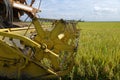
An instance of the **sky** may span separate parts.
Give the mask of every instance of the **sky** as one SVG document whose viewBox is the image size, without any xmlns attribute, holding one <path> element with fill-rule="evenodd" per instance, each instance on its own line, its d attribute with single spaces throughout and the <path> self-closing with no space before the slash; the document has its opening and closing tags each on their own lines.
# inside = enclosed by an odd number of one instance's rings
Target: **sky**
<svg viewBox="0 0 120 80">
<path fill-rule="evenodd" d="M 41 18 L 46 18 L 59 19 L 63 18 L 64 19 L 73 19 L 78 20 L 80 19 L 86 21 L 120 21 L 120 0 L 42 0 L 42 2 L 40 8 L 42 12 L 38 13 Z M 37 8 L 39 4 L 39 0 L 36 0 L 35 4 L 34 2 L 34 7 L 36 7 Z"/>
</svg>

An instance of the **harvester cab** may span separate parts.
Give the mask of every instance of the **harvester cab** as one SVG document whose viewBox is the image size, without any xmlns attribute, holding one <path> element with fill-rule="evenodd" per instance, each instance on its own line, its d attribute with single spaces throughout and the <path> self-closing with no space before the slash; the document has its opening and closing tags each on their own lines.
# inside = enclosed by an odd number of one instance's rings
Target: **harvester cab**
<svg viewBox="0 0 120 80">
<path fill-rule="evenodd" d="M 67 22 L 63 20 L 58 20 L 54 21 L 52 25 L 52 29 L 45 30 L 40 23 L 38 17 L 37 19 L 36 13 L 41 11 L 37 9 L 32 7 L 32 3 L 33 4 L 35 0 L 32 0 L 31 4 L 29 5 L 28 6 L 26 0 L 1 0 L 0 3 L 0 10 L 1 8 L 0 15 L 0 64 L 0 76 L 4 78 L 5 77 L 9 79 L 32 79 L 30 80 L 37 79 L 44 79 L 60 77 L 65 75 L 69 73 L 72 69 L 74 65 L 74 59 L 77 51 L 79 38 L 79 33 L 80 31 L 76 28 L 76 24 L 73 22 Z M 23 25 L 19 20 L 19 17 L 25 13 L 32 19 L 32 22 L 33 26 L 29 25 L 27 25 L 24 27 L 20 26 Z M 19 25 L 15 25 L 13 21 L 18 21 L 16 22 L 20 24 Z"/>
</svg>

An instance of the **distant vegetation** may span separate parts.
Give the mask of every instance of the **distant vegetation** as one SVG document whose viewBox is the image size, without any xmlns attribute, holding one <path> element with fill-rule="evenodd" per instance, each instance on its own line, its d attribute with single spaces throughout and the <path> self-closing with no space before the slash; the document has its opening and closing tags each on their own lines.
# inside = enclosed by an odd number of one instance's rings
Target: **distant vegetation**
<svg viewBox="0 0 120 80">
<path fill-rule="evenodd" d="M 39 18 L 40 21 L 45 22 L 52 22 L 58 19 L 53 19 L 43 18 Z"/>
<path fill-rule="evenodd" d="M 52 22 L 56 20 L 60 20 L 58 19 L 52 19 L 44 18 L 40 18 L 40 21 L 47 22 Z M 86 22 L 84 20 L 80 19 L 78 20 L 64 20 L 66 21 L 73 22 L 77 22 L 75 21 L 80 22 Z"/>
</svg>

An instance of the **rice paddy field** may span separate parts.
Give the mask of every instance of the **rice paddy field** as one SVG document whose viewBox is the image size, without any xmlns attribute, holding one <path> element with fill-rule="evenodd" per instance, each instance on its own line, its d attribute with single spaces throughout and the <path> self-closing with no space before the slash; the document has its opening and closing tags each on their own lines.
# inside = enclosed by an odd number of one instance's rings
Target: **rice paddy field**
<svg viewBox="0 0 120 80">
<path fill-rule="evenodd" d="M 80 30 L 81 28 L 80 37 L 78 53 L 76 57 L 75 62 L 76 65 L 70 75 L 71 79 L 76 80 L 120 80 L 120 22 L 79 22 L 77 26 Z"/>
</svg>

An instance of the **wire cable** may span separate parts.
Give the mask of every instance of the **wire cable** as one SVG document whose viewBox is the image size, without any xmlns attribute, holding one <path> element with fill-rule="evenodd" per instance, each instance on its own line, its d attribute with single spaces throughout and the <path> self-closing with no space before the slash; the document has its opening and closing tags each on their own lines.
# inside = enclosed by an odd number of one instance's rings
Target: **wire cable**
<svg viewBox="0 0 120 80">
<path fill-rule="evenodd" d="M 42 0 L 40 0 L 38 8 L 38 11 L 40 9 Z"/>
</svg>

